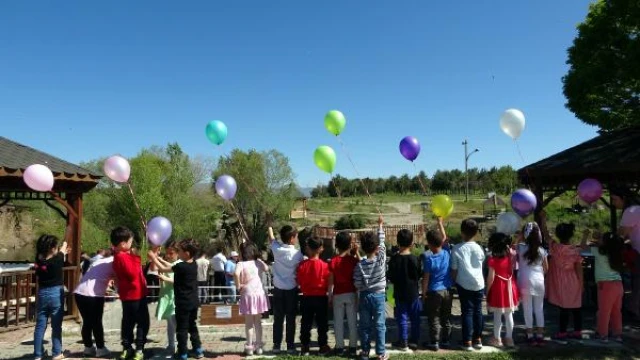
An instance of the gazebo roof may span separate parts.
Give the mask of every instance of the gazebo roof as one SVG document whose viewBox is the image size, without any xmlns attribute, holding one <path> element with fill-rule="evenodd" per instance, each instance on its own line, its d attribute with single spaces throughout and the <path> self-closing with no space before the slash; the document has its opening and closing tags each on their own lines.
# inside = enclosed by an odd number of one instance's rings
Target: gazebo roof
<svg viewBox="0 0 640 360">
<path fill-rule="evenodd" d="M 554 189 L 567 189 L 574 188 L 583 180 L 587 178 L 596 178 L 605 185 L 612 184 L 626 185 L 631 188 L 636 188 L 640 180 L 640 127 L 633 127 L 604 133 L 594 138 L 518 170 L 518 176 L 523 183 L 535 185 L 547 190 Z"/>
<path fill-rule="evenodd" d="M 53 190 L 57 192 L 86 192 L 96 186 L 98 181 L 103 175 L 86 169 L 35 149 L 15 142 L 0 136 L 0 191 L 30 191 L 24 182 L 22 176 L 25 169 L 32 164 L 41 164 L 46 166 L 53 172 L 55 181 Z"/>
</svg>

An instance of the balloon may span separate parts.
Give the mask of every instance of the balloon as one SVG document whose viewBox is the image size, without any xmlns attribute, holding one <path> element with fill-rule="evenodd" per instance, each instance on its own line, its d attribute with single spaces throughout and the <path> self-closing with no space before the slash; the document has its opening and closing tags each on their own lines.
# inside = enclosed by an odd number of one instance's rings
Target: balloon
<svg viewBox="0 0 640 360">
<path fill-rule="evenodd" d="M 420 145 L 417 139 L 411 136 L 407 136 L 401 140 L 399 147 L 401 155 L 410 161 L 414 161 L 418 156 L 420 152 Z"/>
<path fill-rule="evenodd" d="M 122 183 L 126 183 L 130 176 L 130 171 L 131 171 L 129 162 L 124 158 L 120 156 L 116 155 L 108 158 L 105 162 L 103 168 L 105 175 L 114 181 Z"/>
<path fill-rule="evenodd" d="M 500 118 L 500 127 L 504 133 L 511 137 L 514 140 L 520 137 L 521 134 L 525 127 L 525 119 L 524 115 L 520 110 L 514 109 L 509 109 L 504 112 Z"/>
<path fill-rule="evenodd" d="M 230 201 L 234 198 L 237 191 L 237 184 L 234 178 L 228 175 L 222 175 L 216 180 L 215 187 L 217 194 L 226 201 Z"/>
<path fill-rule="evenodd" d="M 453 212 L 454 206 L 452 201 L 450 197 L 446 195 L 437 195 L 432 199 L 431 206 L 432 211 L 436 216 L 444 218 L 448 217 Z"/>
<path fill-rule="evenodd" d="M 54 177 L 52 172 L 47 166 L 39 164 L 33 164 L 26 168 L 23 174 L 24 181 L 29 188 L 35 191 L 46 192 L 51 191 L 53 187 L 54 183 Z"/>
<path fill-rule="evenodd" d="M 511 201 L 511 205 L 515 213 L 524 218 L 532 213 L 535 209 L 537 205 L 537 201 L 536 197 L 530 190 L 524 189 L 519 189 L 512 194 Z"/>
<path fill-rule="evenodd" d="M 172 225 L 170 221 L 164 217 L 159 216 L 153 218 L 148 222 L 147 227 L 147 237 L 149 241 L 153 244 L 157 246 L 162 246 L 170 237 L 172 233 Z"/>
<path fill-rule="evenodd" d="M 497 217 L 496 226 L 496 231 L 510 236 L 516 233 L 520 229 L 520 225 L 521 219 L 519 216 L 512 212 L 506 212 L 501 214 Z"/>
<path fill-rule="evenodd" d="M 330 110 L 326 115 L 324 120 L 325 128 L 332 134 L 337 136 L 343 131 L 346 124 L 346 120 L 342 112 L 335 110 Z"/>
<path fill-rule="evenodd" d="M 222 121 L 215 120 L 208 123 L 206 127 L 206 136 L 213 144 L 217 145 L 221 145 L 225 140 L 227 136 L 228 132 L 226 125 Z"/>
<path fill-rule="evenodd" d="M 320 146 L 315 150 L 314 155 L 314 161 L 316 165 L 319 169 L 328 173 L 332 173 L 335 167 L 336 163 L 336 155 L 334 151 L 331 147 L 327 146 Z"/>
<path fill-rule="evenodd" d="M 589 204 L 591 204 L 595 202 L 601 198 L 603 193 L 603 188 L 601 184 L 598 180 L 594 179 L 585 179 L 579 184 L 578 189 L 578 196 L 584 201 Z"/>
</svg>

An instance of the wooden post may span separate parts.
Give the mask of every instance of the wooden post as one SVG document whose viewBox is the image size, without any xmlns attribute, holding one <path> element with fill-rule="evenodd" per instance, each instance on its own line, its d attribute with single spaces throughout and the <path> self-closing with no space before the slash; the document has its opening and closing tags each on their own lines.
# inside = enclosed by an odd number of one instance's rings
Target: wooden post
<svg viewBox="0 0 640 360">
<path fill-rule="evenodd" d="M 82 245 L 81 240 L 82 208 L 82 194 L 73 194 L 69 193 L 67 196 L 67 201 L 77 216 L 75 216 L 70 210 L 67 214 L 67 230 L 69 233 L 67 236 L 71 250 L 70 254 L 68 256 L 68 261 L 70 265 L 75 267 L 74 271 L 69 275 L 70 277 L 66 282 L 68 285 L 68 300 L 69 308 L 73 317 L 78 317 L 79 313 L 75 303 L 75 299 L 72 295 L 79 281 L 80 274 L 79 269 L 81 258 Z"/>
<path fill-rule="evenodd" d="M 536 197 L 537 203 L 536 208 L 534 212 L 534 221 L 539 224 L 541 223 L 541 218 L 540 214 L 544 209 L 545 205 L 544 204 L 544 194 L 542 186 L 536 184 L 536 186 L 532 189 Z M 543 246 L 545 247 L 549 240 L 544 238 L 545 234 L 543 232 Z"/>
</svg>

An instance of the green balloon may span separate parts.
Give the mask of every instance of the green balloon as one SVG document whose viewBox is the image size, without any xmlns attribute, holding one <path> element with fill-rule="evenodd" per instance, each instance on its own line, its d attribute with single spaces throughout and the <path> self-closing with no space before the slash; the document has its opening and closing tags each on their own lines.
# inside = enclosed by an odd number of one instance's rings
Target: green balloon
<svg viewBox="0 0 640 360">
<path fill-rule="evenodd" d="M 325 128 L 333 135 L 337 136 L 343 131 L 346 124 L 346 120 L 344 116 L 340 111 L 336 110 L 332 110 L 327 113 L 325 117 L 324 124 L 325 122 Z"/>
<path fill-rule="evenodd" d="M 314 153 L 314 161 L 317 167 L 321 170 L 328 173 L 332 173 L 335 167 L 336 161 L 336 155 L 334 151 L 331 147 L 327 146 L 319 146 Z"/>
</svg>

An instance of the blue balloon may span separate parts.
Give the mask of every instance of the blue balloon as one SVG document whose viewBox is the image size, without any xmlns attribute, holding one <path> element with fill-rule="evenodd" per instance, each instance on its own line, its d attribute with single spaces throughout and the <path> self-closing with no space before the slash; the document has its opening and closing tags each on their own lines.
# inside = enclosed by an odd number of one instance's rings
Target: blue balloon
<svg viewBox="0 0 640 360">
<path fill-rule="evenodd" d="M 206 127 L 206 136 L 213 144 L 217 145 L 221 145 L 225 140 L 227 136 L 228 132 L 226 125 L 222 121 L 215 120 L 208 123 Z"/>
<path fill-rule="evenodd" d="M 536 197 L 530 190 L 524 189 L 519 189 L 512 194 L 511 200 L 511 204 L 512 208 L 519 216 L 523 218 L 531 214 L 535 210 L 537 205 L 537 201 Z"/>
</svg>

